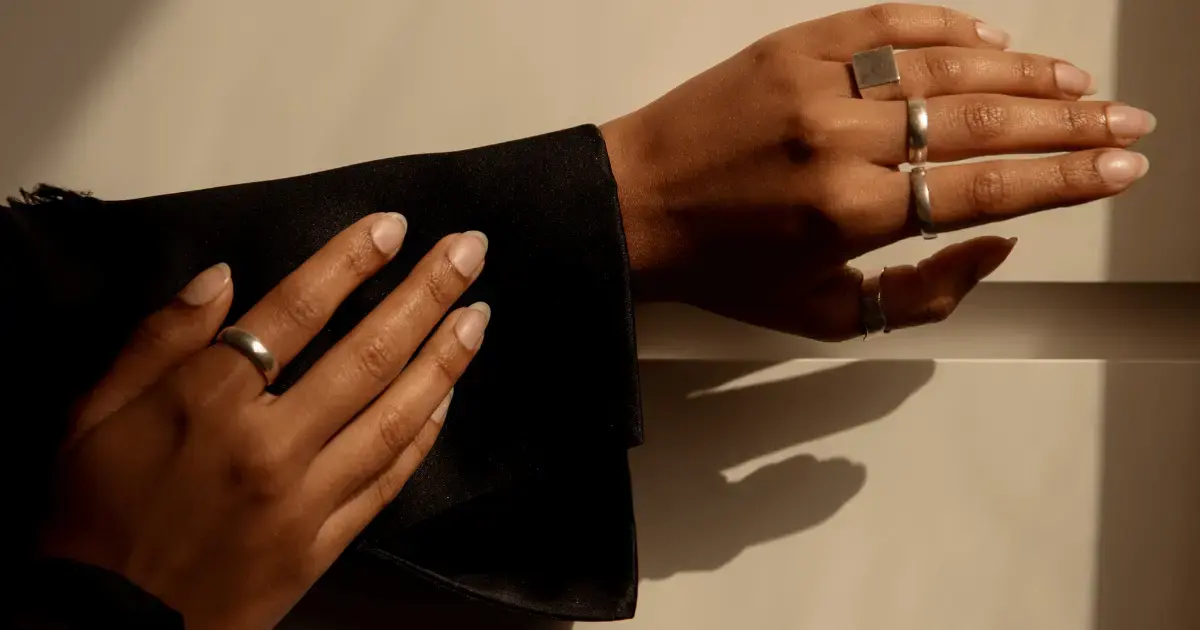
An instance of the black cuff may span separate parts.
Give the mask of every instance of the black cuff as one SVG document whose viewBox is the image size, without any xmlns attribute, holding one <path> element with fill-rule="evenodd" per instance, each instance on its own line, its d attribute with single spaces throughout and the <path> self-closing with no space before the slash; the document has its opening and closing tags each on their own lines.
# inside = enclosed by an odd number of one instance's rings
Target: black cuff
<svg viewBox="0 0 1200 630">
<path fill-rule="evenodd" d="M 38 559 L 27 572 L 17 576 L 21 585 L 16 588 L 21 597 L 17 603 L 18 617 L 23 627 L 76 629 L 95 628 L 120 628 L 130 630 L 183 630 L 183 617 L 156 597 L 135 585 L 119 574 L 94 566 L 64 559 Z"/>
</svg>

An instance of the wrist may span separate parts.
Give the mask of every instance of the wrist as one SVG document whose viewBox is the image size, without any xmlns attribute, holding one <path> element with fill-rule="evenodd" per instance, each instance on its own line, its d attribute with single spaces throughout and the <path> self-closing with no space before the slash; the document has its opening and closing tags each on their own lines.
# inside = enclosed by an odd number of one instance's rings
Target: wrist
<svg viewBox="0 0 1200 630">
<path fill-rule="evenodd" d="M 626 241 L 631 279 L 635 299 L 639 301 L 660 301 L 672 299 L 668 277 L 673 264 L 669 243 L 672 229 L 666 220 L 665 203 L 658 181 L 657 171 L 647 149 L 648 143 L 635 112 L 599 126 L 606 147 L 613 175 L 617 187 L 620 212 Z"/>
</svg>

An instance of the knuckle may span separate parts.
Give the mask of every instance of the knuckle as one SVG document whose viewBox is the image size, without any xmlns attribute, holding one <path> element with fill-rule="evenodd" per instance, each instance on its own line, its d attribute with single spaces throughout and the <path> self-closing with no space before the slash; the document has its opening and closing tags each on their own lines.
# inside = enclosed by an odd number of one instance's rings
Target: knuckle
<svg viewBox="0 0 1200 630">
<path fill-rule="evenodd" d="M 344 268 L 349 270 L 357 279 L 366 278 L 373 274 L 378 268 L 381 258 L 376 248 L 371 241 L 369 232 L 364 232 L 354 239 L 351 243 L 343 252 Z"/>
<path fill-rule="evenodd" d="M 281 313 L 283 318 L 291 324 L 303 330 L 308 330 L 322 326 L 324 309 L 322 304 L 314 289 L 309 285 L 300 281 L 290 280 L 281 285 Z"/>
<path fill-rule="evenodd" d="M 789 44 L 781 36 L 773 35 L 759 40 L 750 46 L 749 53 L 755 81 L 766 94 L 785 102 L 793 102 L 799 97 L 800 91 L 799 78 L 801 73 L 797 71 L 795 55 L 791 51 Z"/>
<path fill-rule="evenodd" d="M 171 318 L 161 314 L 157 314 L 146 320 L 144 324 L 135 332 L 136 345 L 152 352 L 174 348 L 181 344 L 181 330 Z"/>
<path fill-rule="evenodd" d="M 458 298 L 460 282 L 456 278 L 455 273 L 451 273 L 448 269 L 444 267 L 424 277 L 421 287 L 421 292 L 425 299 L 441 307 L 448 307 Z"/>
<path fill-rule="evenodd" d="M 1084 154 L 1054 161 L 1051 175 L 1055 178 L 1054 184 L 1064 191 L 1077 191 L 1086 190 L 1103 184 L 1103 178 L 1099 172 L 1097 162 L 1094 155 Z"/>
<path fill-rule="evenodd" d="M 1012 172 L 1001 169 L 989 169 L 980 170 L 972 179 L 970 186 L 970 204 L 973 209 L 984 212 L 1000 208 L 1013 194 L 1016 188 L 1016 178 Z"/>
<path fill-rule="evenodd" d="M 1094 132 L 1104 133 L 1107 128 L 1103 116 L 1098 114 L 1084 105 L 1076 103 L 1063 103 L 1059 109 L 1059 127 L 1069 135 L 1073 136 L 1088 135 Z"/>
<path fill-rule="evenodd" d="M 358 358 L 361 373 L 377 382 L 391 380 L 396 357 L 396 352 L 386 339 L 380 336 L 375 336 L 365 343 L 359 351 Z"/>
<path fill-rule="evenodd" d="M 808 147 L 816 149 L 829 149 L 837 146 L 840 133 L 841 124 L 837 116 L 812 106 L 802 106 L 793 109 L 793 113 L 789 116 L 787 124 L 788 128 L 786 132 L 789 137 Z"/>
<path fill-rule="evenodd" d="M 993 140 L 1006 134 L 1009 126 L 1007 111 L 1003 106 L 993 100 L 985 99 L 969 101 L 959 108 L 958 117 L 967 134 L 976 141 L 988 141 Z"/>
<path fill-rule="evenodd" d="M 462 369 L 458 354 L 455 350 L 448 348 L 433 355 L 432 362 L 434 367 L 447 384 L 454 383 L 460 376 Z"/>
<path fill-rule="evenodd" d="M 379 440 L 393 457 L 397 456 L 405 450 L 413 440 L 414 434 L 414 422 L 410 414 L 396 406 L 389 406 L 383 413 L 378 425 Z"/>
<path fill-rule="evenodd" d="M 896 32 L 903 27 L 903 21 L 904 5 L 900 3 L 886 2 L 872 5 L 865 8 L 863 13 L 865 17 L 873 26 L 877 32 L 886 33 Z"/>
<path fill-rule="evenodd" d="M 965 70 L 961 57 L 947 50 L 931 49 L 923 52 L 920 56 L 921 63 L 917 71 L 924 75 L 930 83 L 936 84 L 951 89 L 959 86 L 964 82 Z"/>
<path fill-rule="evenodd" d="M 1052 81 L 1053 79 L 1052 71 L 1049 64 L 1040 58 L 1033 55 L 1021 53 L 1016 55 L 1012 69 L 1012 73 L 1015 79 L 1024 83 L 1036 82 L 1049 75 Z"/>
</svg>

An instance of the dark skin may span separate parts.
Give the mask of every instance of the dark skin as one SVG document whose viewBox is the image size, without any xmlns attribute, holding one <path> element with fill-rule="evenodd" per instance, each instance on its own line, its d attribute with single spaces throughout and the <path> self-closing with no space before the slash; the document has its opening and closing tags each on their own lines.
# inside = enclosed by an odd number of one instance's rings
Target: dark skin
<svg viewBox="0 0 1200 630">
<path fill-rule="evenodd" d="M 1147 163 L 1124 148 L 1154 128 L 1151 115 L 1117 104 L 1079 101 L 1091 88 L 1087 75 L 1057 59 L 1005 52 L 1006 37 L 955 11 L 912 5 L 883 5 L 801 24 L 769 36 L 642 109 L 603 126 L 619 191 L 636 291 L 641 300 L 679 300 L 754 324 L 827 341 L 860 335 L 864 278 L 847 261 L 917 233 L 909 208 L 909 179 L 896 168 L 906 159 L 904 96 L 929 97 L 931 161 L 1016 153 L 1063 153 L 1052 157 L 940 167 L 929 171 L 935 223 L 946 231 L 1116 195 L 1146 173 Z M 234 284 L 229 267 L 214 266 L 185 287 L 177 300 L 146 321 L 105 377 L 75 410 L 72 438 L 64 451 L 43 553 L 114 570 L 182 613 L 189 628 L 267 628 L 276 623 L 398 492 L 433 444 L 446 414 L 452 386 L 482 343 L 490 311 L 484 304 L 446 312 L 483 270 L 487 238 L 468 233 L 448 235 L 394 292 L 282 396 L 265 393 L 266 380 L 238 352 L 212 341 L 230 306 Z M 393 215 L 372 215 L 349 227 L 238 321 L 286 364 L 320 331 L 343 299 L 398 252 L 407 224 Z M 880 278 L 888 323 L 897 328 L 944 320 L 971 289 L 1006 259 L 1014 242 L 986 236 L 951 246 L 914 266 L 890 268 Z M 857 95 L 846 64 L 852 53 L 886 44 L 899 47 L 902 88 Z"/>
<path fill-rule="evenodd" d="M 930 162 L 943 162 L 990 155 L 1067 152 L 1053 157 L 930 168 L 929 181 L 938 231 L 950 231 L 1119 194 L 1145 173 L 1145 158 L 1122 149 L 1154 129 L 1153 116 L 1115 103 L 1079 101 L 1093 89 L 1087 74 L 1058 59 L 1005 51 L 1006 39 L 969 16 L 945 8 L 896 4 L 879 5 L 797 25 L 770 35 L 638 111 L 602 126 L 619 186 L 632 268 L 641 299 L 681 301 L 753 324 L 823 340 L 842 340 L 862 335 L 859 300 L 863 275 L 845 264 L 858 256 L 919 233 L 909 206 L 909 178 L 896 168 L 907 160 L 905 97 L 927 98 L 930 117 Z M 886 317 L 894 329 L 945 320 L 976 284 L 1002 264 L 1016 244 L 1013 240 L 987 236 L 946 248 L 914 266 L 888 267 L 881 280 Z M 897 55 L 902 84 L 859 95 L 847 65 L 852 53 L 885 45 L 908 50 Z"/>
</svg>

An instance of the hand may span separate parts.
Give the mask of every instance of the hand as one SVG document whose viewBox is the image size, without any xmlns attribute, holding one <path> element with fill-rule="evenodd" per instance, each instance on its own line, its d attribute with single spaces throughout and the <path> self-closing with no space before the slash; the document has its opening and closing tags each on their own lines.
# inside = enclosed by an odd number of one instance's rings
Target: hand
<svg viewBox="0 0 1200 630">
<path fill-rule="evenodd" d="M 927 98 L 930 121 L 929 160 L 942 162 L 999 154 L 1069 152 L 1055 157 L 973 163 L 929 169 L 934 224 L 947 231 L 1102 198 L 1121 192 L 1147 172 L 1145 157 L 1122 149 L 1155 128 L 1152 115 L 1114 103 L 1078 101 L 1093 90 L 1089 75 L 1067 63 L 1042 56 L 1007 52 L 1007 35 L 954 10 L 917 5 L 884 4 L 805 23 L 774 33 L 638 111 L 602 126 L 617 180 L 636 290 L 640 298 L 684 301 L 747 322 L 829 341 L 862 335 L 859 307 L 861 274 L 845 264 L 863 254 L 919 233 L 911 212 L 909 177 L 896 167 L 907 161 L 907 97 Z M 993 237 L 953 245 L 915 267 L 888 268 L 880 281 L 887 320 L 893 328 L 924 324 L 947 317 L 966 293 L 1004 261 L 1015 242 Z M 888 45 L 907 50 L 896 56 L 902 79 L 899 90 L 878 88 L 859 96 L 848 63 L 854 53 Z"/>
<path fill-rule="evenodd" d="M 266 381 L 246 356 L 224 344 L 209 345 L 233 300 L 229 269 L 221 264 L 196 277 L 172 304 L 148 318 L 108 374 L 80 406 L 60 471 L 53 516 L 41 549 L 44 554 L 84 562 L 118 572 L 181 613 L 188 628 L 269 628 L 279 621 L 374 516 L 391 501 L 431 447 L 446 416 L 453 385 L 478 349 L 491 312 L 483 303 L 451 312 L 416 355 L 417 349 L 483 267 L 486 239 L 476 232 L 443 238 L 396 290 L 281 397 L 264 393 Z M 235 325 L 257 336 L 282 366 L 299 353 L 354 288 L 388 262 L 399 249 L 406 225 L 399 215 L 377 214 L 365 218 L 337 236 L 242 317 Z"/>
</svg>

